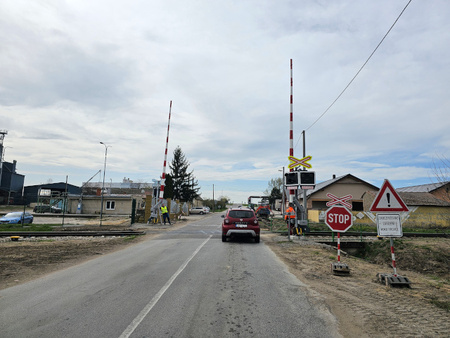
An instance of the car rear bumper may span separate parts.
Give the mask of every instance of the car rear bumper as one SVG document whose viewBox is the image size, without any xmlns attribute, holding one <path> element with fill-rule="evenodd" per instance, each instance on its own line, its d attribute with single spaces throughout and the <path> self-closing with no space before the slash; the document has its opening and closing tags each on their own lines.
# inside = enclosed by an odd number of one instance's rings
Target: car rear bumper
<svg viewBox="0 0 450 338">
<path fill-rule="evenodd" d="M 246 236 L 244 235 L 255 237 L 259 235 L 259 232 L 258 234 L 253 230 L 248 229 L 244 230 L 240 230 L 242 229 L 236 230 L 231 229 L 227 231 L 226 236 L 228 237 L 234 235 L 239 235 Z"/>
</svg>

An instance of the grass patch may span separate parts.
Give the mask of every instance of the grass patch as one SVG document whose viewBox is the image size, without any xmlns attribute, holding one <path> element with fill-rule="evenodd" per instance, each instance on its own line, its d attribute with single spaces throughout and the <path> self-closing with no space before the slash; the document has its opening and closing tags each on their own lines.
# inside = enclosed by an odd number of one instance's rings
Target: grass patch
<svg viewBox="0 0 450 338">
<path fill-rule="evenodd" d="M 429 302 L 432 304 L 448 312 L 450 312 L 450 302 L 448 301 L 442 301 L 434 297 L 429 300 Z"/>
<path fill-rule="evenodd" d="M 431 276 L 438 276 L 441 278 L 447 278 L 450 267 L 450 247 L 446 239 L 439 240 L 440 245 L 422 244 L 419 240 L 394 239 L 394 247 L 397 266 L 401 269 L 413 271 Z M 354 255 L 371 263 L 380 264 L 392 264 L 392 258 L 390 248 L 390 241 L 386 239 L 372 242 L 366 242 L 365 250 Z"/>
<path fill-rule="evenodd" d="M 51 225 L 45 224 L 27 224 L 23 226 L 20 224 L 4 224 L 0 226 L 0 231 L 21 231 L 25 232 L 46 231 L 53 231 L 53 227 Z"/>
</svg>

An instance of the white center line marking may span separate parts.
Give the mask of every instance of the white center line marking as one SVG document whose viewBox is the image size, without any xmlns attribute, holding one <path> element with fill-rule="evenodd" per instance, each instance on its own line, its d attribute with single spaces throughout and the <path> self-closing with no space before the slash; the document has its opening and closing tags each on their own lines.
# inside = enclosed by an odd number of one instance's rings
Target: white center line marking
<svg viewBox="0 0 450 338">
<path fill-rule="evenodd" d="M 201 249 L 209 240 L 213 236 L 209 236 L 193 253 L 183 264 L 152 299 L 143 309 L 138 315 L 130 324 L 118 338 L 128 338 L 134 331 L 142 321 L 148 314 L 168 289 L 180 273 L 185 269 L 188 264 L 196 255 Z"/>
</svg>

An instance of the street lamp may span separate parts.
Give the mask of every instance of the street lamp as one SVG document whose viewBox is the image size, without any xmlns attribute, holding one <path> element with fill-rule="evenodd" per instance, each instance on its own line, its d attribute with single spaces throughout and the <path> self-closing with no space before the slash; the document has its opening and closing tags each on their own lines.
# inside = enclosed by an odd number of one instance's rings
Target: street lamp
<svg viewBox="0 0 450 338">
<path fill-rule="evenodd" d="M 103 179 L 101 197 L 101 201 L 100 220 L 100 226 L 102 226 L 103 205 L 104 199 L 104 192 L 105 178 L 106 168 L 107 154 L 107 150 L 109 146 L 102 142 L 99 143 L 105 146 L 105 155 L 104 162 Z"/>
</svg>

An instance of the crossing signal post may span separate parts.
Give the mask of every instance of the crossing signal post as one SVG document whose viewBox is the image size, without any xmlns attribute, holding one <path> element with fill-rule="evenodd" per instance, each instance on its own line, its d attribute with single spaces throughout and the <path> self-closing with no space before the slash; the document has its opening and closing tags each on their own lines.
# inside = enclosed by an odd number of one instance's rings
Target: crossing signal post
<svg viewBox="0 0 450 338">
<path fill-rule="evenodd" d="M 295 223 L 295 227 L 298 233 L 299 229 L 306 231 L 308 224 L 307 217 L 306 194 L 306 189 L 314 189 L 315 185 L 315 172 L 309 171 L 292 171 L 294 172 L 285 173 L 284 181 L 286 188 L 295 190 L 294 201 L 295 212 L 296 216 Z M 304 206 L 301 206 L 298 200 L 298 191 L 300 188 L 304 190 Z M 299 232 L 303 234 L 303 231 Z"/>
<path fill-rule="evenodd" d="M 294 202 L 296 211 L 295 226 L 298 233 L 298 228 L 307 230 L 308 226 L 307 203 L 306 190 L 315 188 L 315 172 L 305 170 L 298 170 L 299 165 L 308 169 L 312 168 L 311 164 L 307 162 L 313 158 L 310 156 L 306 156 L 305 151 L 305 132 L 303 131 L 304 144 L 303 155 L 302 159 L 295 158 L 292 151 L 290 156 L 288 158 L 291 162 L 288 167 L 291 170 L 295 170 L 285 174 L 284 180 L 284 184 L 287 189 L 295 191 L 294 198 Z M 303 206 L 300 205 L 298 199 L 298 192 L 301 188 L 303 191 Z M 300 213 L 300 219 L 298 218 Z"/>
</svg>

